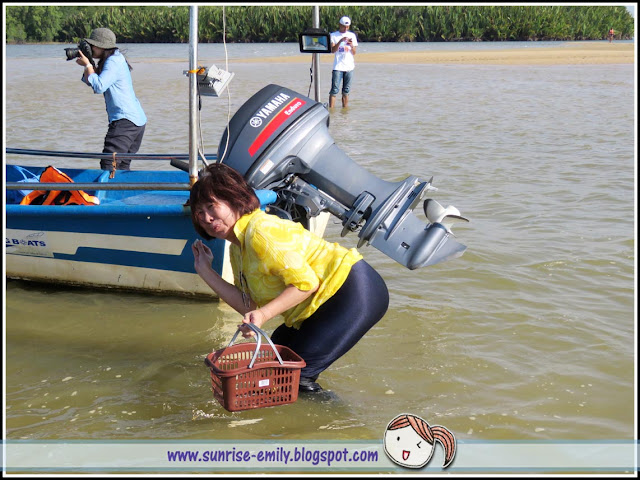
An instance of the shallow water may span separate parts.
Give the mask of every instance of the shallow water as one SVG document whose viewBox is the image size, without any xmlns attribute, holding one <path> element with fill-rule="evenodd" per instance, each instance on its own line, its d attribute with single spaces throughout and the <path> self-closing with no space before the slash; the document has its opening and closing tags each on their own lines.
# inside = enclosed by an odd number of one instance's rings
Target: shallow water
<svg viewBox="0 0 640 480">
<path fill-rule="evenodd" d="M 458 240 L 469 247 L 462 258 L 411 272 L 369 246 L 360 251 L 387 281 L 391 296 L 389 313 L 357 345 L 320 377 L 320 383 L 333 393 L 319 398 L 301 397 L 294 405 L 229 414 L 212 399 L 204 356 L 228 343 L 240 318 L 224 304 L 187 299 L 70 289 L 7 280 L 5 304 L 6 358 L 6 439 L 93 439 L 378 440 L 393 417 L 406 411 L 448 428 L 461 440 L 601 440 L 634 438 L 635 290 L 635 199 L 634 65 L 570 66 L 479 66 L 358 64 L 349 108 L 331 113 L 330 134 L 351 159 L 385 180 L 398 181 L 411 174 L 434 179 L 436 201 L 457 206 L 472 222 L 453 226 Z M 100 152 L 106 125 L 103 100 L 80 82 L 81 69 L 58 54 L 63 46 L 44 46 L 28 55 L 9 50 L 6 58 L 5 131 L 7 147 Z M 140 153 L 187 153 L 188 145 L 187 61 L 163 47 L 136 45 L 132 60 L 135 89 L 150 120 Z M 309 94 L 309 68 L 301 65 L 232 62 L 231 104 L 226 98 L 203 98 L 202 127 L 206 152 L 214 152 L 227 120 L 253 93 L 272 82 Z M 10 157 L 8 161 L 49 162 L 62 166 L 96 167 L 94 161 Z M 357 236 L 340 237 L 341 224 L 330 220 L 327 237 L 355 247 Z M 321 70 L 322 101 L 327 101 L 331 71 Z M 259 55 L 278 56 L 284 47 L 266 45 Z M 133 168 L 169 168 L 140 161 Z M 204 58 L 222 58 L 219 46 Z"/>
</svg>

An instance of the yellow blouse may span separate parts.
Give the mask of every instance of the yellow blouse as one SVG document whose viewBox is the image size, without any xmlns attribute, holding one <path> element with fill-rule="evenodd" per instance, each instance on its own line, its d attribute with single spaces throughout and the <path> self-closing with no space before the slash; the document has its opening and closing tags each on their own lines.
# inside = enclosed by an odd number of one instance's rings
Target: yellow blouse
<svg viewBox="0 0 640 480">
<path fill-rule="evenodd" d="M 310 232 L 298 223 L 282 219 L 258 209 L 241 217 L 234 226 L 234 232 L 241 245 L 230 244 L 230 259 L 234 276 L 234 284 L 242 290 L 240 278 L 243 274 L 248 294 L 258 306 L 263 306 L 275 298 L 290 284 L 305 292 L 319 285 L 318 290 L 310 297 L 300 304 L 282 313 L 287 326 L 299 328 L 302 321 L 311 315 L 342 286 L 353 265 L 363 257 L 355 248 L 347 249 L 337 243 L 331 243 Z"/>
</svg>

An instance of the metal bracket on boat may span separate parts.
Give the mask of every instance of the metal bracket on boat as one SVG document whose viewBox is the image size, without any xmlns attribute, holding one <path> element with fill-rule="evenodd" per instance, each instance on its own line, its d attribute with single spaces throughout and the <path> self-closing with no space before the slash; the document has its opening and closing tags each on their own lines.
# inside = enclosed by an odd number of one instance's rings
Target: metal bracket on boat
<svg viewBox="0 0 640 480">
<path fill-rule="evenodd" d="M 214 64 L 208 68 L 200 67 L 194 70 L 186 70 L 182 72 L 187 76 L 190 74 L 196 74 L 197 76 L 198 94 L 205 96 L 211 96 L 218 97 L 231 81 L 235 74 L 218 68 Z"/>
<path fill-rule="evenodd" d="M 324 211 L 328 211 L 342 219 L 348 210 L 345 206 L 320 190 L 319 190 L 298 177 L 293 176 L 289 180 L 286 187 L 279 190 L 279 194 L 290 203 L 299 205 L 307 210 L 310 216 L 316 216 Z"/>
<path fill-rule="evenodd" d="M 367 192 L 362 192 L 355 202 L 354 205 L 343 222 L 344 227 L 341 232 L 341 236 L 345 236 L 349 232 L 355 232 L 363 223 L 365 215 L 375 199 L 375 197 Z"/>
</svg>

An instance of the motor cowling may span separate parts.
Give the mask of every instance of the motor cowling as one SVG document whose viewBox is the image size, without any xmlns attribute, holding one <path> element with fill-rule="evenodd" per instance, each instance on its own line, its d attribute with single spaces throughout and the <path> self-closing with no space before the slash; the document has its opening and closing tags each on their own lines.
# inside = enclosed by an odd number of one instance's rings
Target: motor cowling
<svg viewBox="0 0 640 480">
<path fill-rule="evenodd" d="M 322 104 L 287 88 L 272 84 L 265 87 L 250 98 L 234 115 L 225 131 L 219 144 L 218 157 L 220 161 L 239 171 L 253 188 L 275 190 L 280 198 L 277 207 L 286 213 L 294 205 L 300 208 L 309 216 L 315 216 L 326 210 L 340 219 L 343 225 L 342 235 L 358 231 L 358 248 L 368 243 L 411 270 L 461 256 L 466 247 L 453 239 L 450 228 L 439 222 L 423 223 L 412 211 L 429 190 L 435 190 L 429 182 L 412 175 L 400 182 L 390 182 L 380 179 L 357 164 L 337 146 L 329 133 L 329 112 Z"/>
</svg>

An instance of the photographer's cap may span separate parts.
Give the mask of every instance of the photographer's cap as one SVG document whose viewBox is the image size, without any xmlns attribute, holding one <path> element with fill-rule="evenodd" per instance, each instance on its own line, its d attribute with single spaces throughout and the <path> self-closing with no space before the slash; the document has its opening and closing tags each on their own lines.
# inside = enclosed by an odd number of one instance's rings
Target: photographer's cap
<svg viewBox="0 0 640 480">
<path fill-rule="evenodd" d="M 89 38 L 85 39 L 88 43 L 97 47 L 105 49 L 111 49 L 116 48 L 116 36 L 110 29 L 106 28 L 95 28 L 92 32 Z"/>
<path fill-rule="evenodd" d="M 340 19 L 339 23 L 342 25 L 349 26 L 351 23 L 350 17 L 344 16 Z"/>
</svg>

